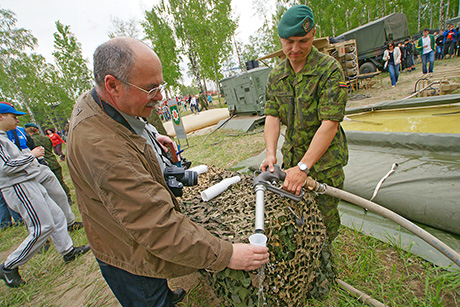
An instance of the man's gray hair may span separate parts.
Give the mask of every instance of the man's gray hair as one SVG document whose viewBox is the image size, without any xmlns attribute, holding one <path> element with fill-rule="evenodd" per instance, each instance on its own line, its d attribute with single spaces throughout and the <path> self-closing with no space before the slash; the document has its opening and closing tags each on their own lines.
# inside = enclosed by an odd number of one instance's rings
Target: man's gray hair
<svg viewBox="0 0 460 307">
<path fill-rule="evenodd" d="M 111 75 L 122 81 L 128 82 L 130 80 L 135 61 L 135 55 L 129 43 L 125 40 L 115 38 L 104 43 L 97 48 L 93 55 L 94 69 L 94 75 L 96 84 L 99 88 L 104 84 L 106 75 Z"/>
</svg>

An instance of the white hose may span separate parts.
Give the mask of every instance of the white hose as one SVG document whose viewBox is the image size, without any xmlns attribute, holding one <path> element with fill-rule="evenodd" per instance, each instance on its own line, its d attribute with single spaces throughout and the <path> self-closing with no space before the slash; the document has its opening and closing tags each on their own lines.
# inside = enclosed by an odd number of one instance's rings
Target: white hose
<svg viewBox="0 0 460 307">
<path fill-rule="evenodd" d="M 329 186 L 323 184 L 324 191 L 320 191 L 326 194 L 346 201 L 352 203 L 376 213 L 393 221 L 416 235 L 435 248 L 455 263 L 460 268 L 460 254 L 437 238 L 410 221 L 390 210 L 363 198 L 340 189 Z"/>
<path fill-rule="evenodd" d="M 200 165 L 193 167 L 187 170 L 192 171 L 198 172 L 196 173 L 199 175 L 205 173 L 208 171 L 208 167 L 205 165 Z"/>
<path fill-rule="evenodd" d="M 205 191 L 201 192 L 201 196 L 204 202 L 205 201 L 206 202 L 221 194 L 223 192 L 231 185 L 236 183 L 240 181 L 242 179 L 238 176 L 233 176 L 235 177 L 228 178 L 223 180 L 219 183 L 212 186 L 205 190 Z"/>
</svg>

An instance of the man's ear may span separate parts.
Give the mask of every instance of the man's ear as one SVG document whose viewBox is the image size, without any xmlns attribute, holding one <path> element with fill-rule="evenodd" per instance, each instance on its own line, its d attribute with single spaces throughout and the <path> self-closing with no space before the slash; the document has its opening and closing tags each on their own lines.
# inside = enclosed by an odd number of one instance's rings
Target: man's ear
<svg viewBox="0 0 460 307">
<path fill-rule="evenodd" d="M 111 95 L 118 95 L 119 91 L 121 86 L 123 86 L 121 82 L 118 79 L 111 75 L 106 75 L 104 81 L 105 90 Z"/>
</svg>

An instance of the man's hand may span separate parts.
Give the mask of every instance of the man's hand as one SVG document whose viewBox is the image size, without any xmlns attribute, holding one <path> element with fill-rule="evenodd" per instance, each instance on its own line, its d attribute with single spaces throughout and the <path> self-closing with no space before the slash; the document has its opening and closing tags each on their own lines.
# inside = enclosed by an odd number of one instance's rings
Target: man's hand
<svg viewBox="0 0 460 307">
<path fill-rule="evenodd" d="M 283 184 L 283 189 L 289 192 L 298 196 L 301 192 L 301 190 L 304 185 L 307 178 L 307 174 L 299 169 L 300 168 L 296 166 L 289 169 L 285 170 L 286 174 L 286 177 Z"/>
<path fill-rule="evenodd" d="M 177 144 L 171 140 L 168 136 L 160 135 L 162 134 L 157 134 L 156 138 L 157 140 L 160 144 L 165 152 L 168 152 L 169 150 L 168 144 L 172 144 L 176 152 L 178 151 Z"/>
<path fill-rule="evenodd" d="M 32 150 L 29 152 L 37 158 L 39 158 L 43 157 L 45 152 L 44 147 L 40 146 L 36 147 Z"/>
<path fill-rule="evenodd" d="M 277 161 L 276 156 L 267 156 L 265 160 L 261 163 L 260 167 L 261 171 L 266 171 L 267 169 L 267 168 L 271 171 L 269 172 L 274 172 L 274 166 L 272 165 L 276 164 Z"/>
<path fill-rule="evenodd" d="M 268 247 L 254 246 L 247 244 L 237 243 L 239 244 L 233 244 L 233 251 L 232 258 L 228 266 L 230 268 L 236 270 L 244 270 L 249 271 L 257 269 L 269 261 Z"/>
</svg>

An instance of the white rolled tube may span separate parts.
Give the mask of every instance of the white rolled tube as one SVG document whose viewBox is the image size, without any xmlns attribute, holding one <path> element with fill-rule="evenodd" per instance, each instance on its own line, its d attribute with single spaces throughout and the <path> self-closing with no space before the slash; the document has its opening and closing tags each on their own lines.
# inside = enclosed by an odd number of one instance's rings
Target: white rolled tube
<svg viewBox="0 0 460 307">
<path fill-rule="evenodd" d="M 196 173 L 199 175 L 205 173 L 208 171 L 208 167 L 205 165 L 200 165 L 193 167 L 187 170 L 192 171 L 198 172 Z"/>
<path fill-rule="evenodd" d="M 223 192 L 231 185 L 236 183 L 240 181 L 242 179 L 238 176 L 233 176 L 235 177 L 228 178 L 221 181 L 220 183 L 216 184 L 201 192 L 201 196 L 203 200 L 204 201 L 208 201 L 219 195 Z"/>
</svg>

